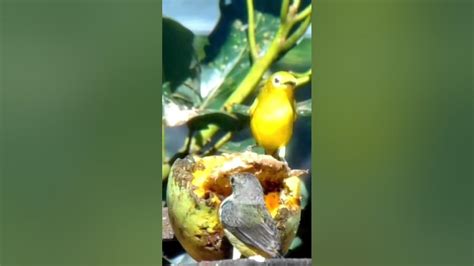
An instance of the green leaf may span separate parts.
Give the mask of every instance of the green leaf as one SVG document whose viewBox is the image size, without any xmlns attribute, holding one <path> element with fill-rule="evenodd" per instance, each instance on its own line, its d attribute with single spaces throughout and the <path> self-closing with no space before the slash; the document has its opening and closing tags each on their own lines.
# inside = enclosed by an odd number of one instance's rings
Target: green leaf
<svg viewBox="0 0 474 266">
<path fill-rule="evenodd" d="M 298 102 L 296 107 L 297 115 L 301 117 L 310 117 L 312 112 L 312 100 L 310 99 L 300 102 Z"/>
<path fill-rule="evenodd" d="M 233 131 L 240 130 L 243 126 L 242 121 L 232 114 L 220 111 L 210 111 L 196 116 L 190 119 L 187 124 L 190 130 L 200 130 L 205 129 L 211 124 L 219 126 L 221 130 L 229 131 Z"/>
<path fill-rule="evenodd" d="M 182 104 L 189 106 L 198 106 L 202 100 L 200 94 L 200 67 L 197 54 L 193 45 L 195 37 L 191 31 L 174 20 L 167 18 L 163 18 L 163 77 L 164 83 L 170 84 L 168 90 L 171 94 L 166 97 L 180 99 Z"/>
<path fill-rule="evenodd" d="M 246 105 L 236 104 L 235 103 L 232 107 L 232 113 L 240 114 L 241 115 L 246 116 L 250 116 L 250 107 Z"/>
<path fill-rule="evenodd" d="M 202 63 L 201 88 L 201 94 L 206 97 L 203 104 L 207 107 L 215 109 L 220 109 L 225 101 L 239 84 L 247 74 L 251 66 L 247 36 L 247 27 L 246 6 L 244 1 L 235 1 L 227 6 L 221 4 L 221 18 L 213 32 L 209 37 L 210 44 L 206 49 L 206 57 Z M 257 45 L 262 53 L 267 50 L 280 24 L 279 17 L 267 12 L 262 12 L 255 9 L 256 37 Z"/>
<path fill-rule="evenodd" d="M 290 70 L 297 72 L 303 72 L 310 68 L 311 68 L 312 63 L 311 59 L 312 57 L 311 53 L 312 47 L 311 39 L 307 38 L 301 40 L 301 42 L 288 51 L 273 67 L 276 69 L 283 70 L 287 71 Z"/>
<path fill-rule="evenodd" d="M 205 61 L 202 65 L 202 73 L 201 77 L 202 83 L 202 96 L 208 97 L 205 101 L 207 107 L 219 109 L 223 103 L 242 79 L 244 78 L 250 68 L 250 62 L 248 56 L 248 48 L 246 38 L 246 32 L 241 21 L 237 20 L 230 25 L 231 31 L 228 35 L 224 43 L 217 43 L 217 41 L 212 42 L 208 52 Z M 218 55 L 212 56 L 212 49 L 218 50 Z"/>
<path fill-rule="evenodd" d="M 222 146 L 220 150 L 219 151 L 228 153 L 237 152 L 242 152 L 248 150 L 252 150 L 256 144 L 255 140 L 252 138 L 248 138 L 241 141 L 228 142 Z"/>
<path fill-rule="evenodd" d="M 294 238 L 290 245 L 289 250 L 293 250 L 297 248 L 302 245 L 302 241 L 300 237 L 295 237 L 297 238 Z"/>
<path fill-rule="evenodd" d="M 172 127 L 179 126 L 185 124 L 192 118 L 198 115 L 201 112 L 197 109 L 192 107 L 188 107 L 188 106 L 178 99 L 171 97 L 167 95 L 162 95 L 162 106 L 163 110 L 162 111 L 163 115 L 162 116 L 163 123 L 168 127 Z"/>
<path fill-rule="evenodd" d="M 202 61 L 205 57 L 205 47 L 210 44 L 209 43 L 207 36 L 197 35 L 195 38 L 193 45 L 195 49 L 199 61 Z"/>
<path fill-rule="evenodd" d="M 264 154 L 265 152 L 263 148 L 256 145 L 255 139 L 251 137 L 246 139 L 238 141 L 228 142 L 222 146 L 219 150 L 221 152 L 227 153 L 238 152 L 251 151 L 260 154 Z"/>
</svg>

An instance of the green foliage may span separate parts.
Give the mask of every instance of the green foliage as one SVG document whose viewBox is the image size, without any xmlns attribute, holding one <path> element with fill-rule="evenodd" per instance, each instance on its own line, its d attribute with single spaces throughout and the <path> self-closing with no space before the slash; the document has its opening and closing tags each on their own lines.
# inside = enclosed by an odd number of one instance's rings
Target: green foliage
<svg viewBox="0 0 474 266">
<path fill-rule="evenodd" d="M 216 125 L 221 129 L 225 131 L 234 131 L 238 130 L 242 128 L 242 120 L 240 120 L 234 115 L 226 112 L 218 111 L 208 111 L 208 112 L 200 114 L 190 119 L 187 124 L 190 130 L 193 131 L 205 129 L 209 127 L 209 125 Z"/>
<path fill-rule="evenodd" d="M 307 117 L 311 116 L 311 112 L 312 110 L 311 105 L 312 107 L 312 101 L 310 100 L 306 100 L 304 101 L 298 102 L 296 106 L 297 115 L 300 117 Z"/>
<path fill-rule="evenodd" d="M 232 152 L 240 152 L 247 149 L 257 153 L 262 154 L 265 152 L 262 148 L 256 146 L 256 141 L 252 138 L 248 138 L 243 140 L 230 142 L 227 143 L 221 147 L 220 151 L 229 153 Z"/>
<path fill-rule="evenodd" d="M 247 28 L 239 17 L 234 16 L 231 9 L 226 9 L 223 13 L 223 18 L 218 25 L 217 29 L 210 38 L 210 45 L 206 48 L 207 54 L 202 65 L 202 86 L 209 94 L 205 103 L 205 108 L 213 108 L 217 109 L 222 107 L 224 103 L 247 74 L 251 66 L 251 59 L 249 55 L 249 50 L 247 34 Z M 255 13 L 257 46 L 263 51 L 267 50 L 273 37 L 279 25 L 278 19 L 271 15 L 256 11 Z M 225 36 L 224 40 L 222 36 Z"/>
<path fill-rule="evenodd" d="M 295 58 L 309 57 L 310 48 L 307 42 L 297 46 L 297 42 L 309 25 L 306 21 L 310 18 L 310 6 L 302 7 L 297 0 L 284 8 L 290 1 L 255 1 L 255 8 L 248 9 L 244 1 L 232 1 L 228 3 L 220 2 L 221 17 L 212 33 L 208 37 L 197 36 L 177 22 L 165 17 L 163 24 L 163 71 L 164 77 L 163 92 L 164 119 L 169 127 L 186 124 L 190 133 L 187 140 L 183 140 L 183 148 L 168 161 L 163 162 L 163 166 L 168 166 L 176 159 L 190 153 L 217 152 L 236 152 L 250 149 L 260 153 L 264 151 L 256 146 L 254 139 L 249 137 L 237 141 L 232 139 L 230 133 L 237 133 L 249 126 L 249 106 L 241 104 L 251 95 L 255 95 L 262 80 L 262 76 L 274 66 L 287 71 L 303 71 L 302 67 L 309 64 L 299 64 Z M 311 116 L 311 101 L 307 100 L 297 104 L 297 112 L 300 117 Z M 310 70 L 301 80 L 301 84 L 309 82 Z M 215 134 L 219 131 L 223 133 L 222 139 L 215 139 Z M 286 10 L 288 14 L 280 15 L 280 10 Z M 251 40 L 255 40 L 255 47 L 249 45 Z M 288 11 L 296 7 L 297 13 Z M 208 147 L 212 142 L 215 147 Z M 248 20 L 250 15 L 254 20 Z"/>
<path fill-rule="evenodd" d="M 245 105 L 238 104 L 234 104 L 232 107 L 231 111 L 234 113 L 246 116 L 249 116 L 250 114 L 250 107 Z"/>
<path fill-rule="evenodd" d="M 187 106 L 198 106 L 202 101 L 200 93 L 200 65 L 198 61 L 198 56 L 195 48 L 193 44 L 195 36 L 191 31 L 172 19 L 167 18 L 163 18 L 163 94 L 169 101 L 178 102 Z"/>
</svg>

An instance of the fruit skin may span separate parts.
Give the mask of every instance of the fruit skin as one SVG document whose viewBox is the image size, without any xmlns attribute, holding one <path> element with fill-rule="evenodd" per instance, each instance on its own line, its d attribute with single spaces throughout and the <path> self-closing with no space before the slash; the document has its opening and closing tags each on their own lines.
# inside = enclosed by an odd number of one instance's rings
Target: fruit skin
<svg viewBox="0 0 474 266">
<path fill-rule="evenodd" d="M 168 182 L 167 191 L 167 200 L 169 219 L 176 237 L 183 247 L 191 257 L 198 261 L 205 260 L 220 260 L 230 257 L 231 246 L 224 237 L 224 233 L 216 209 L 219 206 L 210 205 L 195 196 L 191 189 L 192 172 L 194 164 L 193 159 L 189 157 L 182 160 L 177 160 L 172 168 Z"/>
<path fill-rule="evenodd" d="M 289 197 L 288 202 L 293 202 L 290 207 L 282 205 L 270 212 L 281 233 L 283 253 L 286 253 L 298 229 L 301 213 L 301 208 L 299 204 L 299 190 L 301 170 L 291 170 L 283 163 L 270 156 L 246 152 L 234 154 L 226 154 L 219 156 L 211 156 L 202 158 L 189 156 L 184 159 L 177 160 L 172 166 L 167 187 L 167 200 L 169 219 L 175 235 L 178 240 L 189 255 L 198 261 L 207 260 L 218 260 L 230 258 L 232 247 L 225 236 L 218 214 L 220 203 L 231 193 L 229 176 L 235 173 L 244 172 L 251 172 L 257 175 L 264 188 L 269 187 L 279 179 L 286 193 L 284 197 Z M 210 192 L 202 193 L 197 184 L 200 178 L 207 182 L 211 181 L 216 187 L 209 189 Z"/>
</svg>

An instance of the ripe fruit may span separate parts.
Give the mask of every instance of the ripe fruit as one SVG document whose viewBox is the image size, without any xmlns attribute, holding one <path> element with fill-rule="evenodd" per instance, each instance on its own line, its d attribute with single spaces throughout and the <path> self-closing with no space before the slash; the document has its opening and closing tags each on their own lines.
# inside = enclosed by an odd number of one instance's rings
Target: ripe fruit
<svg viewBox="0 0 474 266">
<path fill-rule="evenodd" d="M 229 176 L 236 173 L 245 172 L 251 173 L 257 176 L 264 190 L 266 205 L 270 213 L 275 220 L 282 237 L 282 250 L 286 253 L 298 229 L 301 214 L 300 195 L 302 182 L 299 177 L 308 172 L 301 170 L 291 170 L 286 163 L 279 161 L 268 155 L 261 155 L 249 152 L 203 157 L 190 156 L 175 162 L 171 169 L 167 189 L 167 201 L 169 218 L 176 237 L 188 254 L 197 261 L 226 259 L 230 257 L 231 246 L 226 239 L 219 219 L 218 212 L 220 204 L 232 191 Z"/>
</svg>

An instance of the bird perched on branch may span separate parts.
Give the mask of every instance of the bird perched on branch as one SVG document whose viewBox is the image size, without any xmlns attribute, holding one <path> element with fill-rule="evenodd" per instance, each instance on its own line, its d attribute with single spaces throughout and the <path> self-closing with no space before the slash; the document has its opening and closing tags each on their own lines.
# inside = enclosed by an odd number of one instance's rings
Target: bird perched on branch
<svg viewBox="0 0 474 266">
<path fill-rule="evenodd" d="M 294 96 L 294 90 L 297 79 L 291 74 L 284 71 L 273 73 L 265 83 L 260 93 L 250 108 L 250 124 L 252 133 L 257 143 L 265 149 L 265 153 L 281 159 L 285 160 L 286 146 L 290 140 L 293 132 L 293 127 L 296 116 L 296 112 Z"/>
<path fill-rule="evenodd" d="M 225 199 L 220 206 L 219 215 L 226 236 L 234 247 L 234 258 L 236 258 L 235 249 L 246 257 L 260 261 L 266 258 L 282 257 L 281 252 L 281 241 L 280 234 L 274 221 L 265 205 L 263 189 L 260 183 L 255 175 L 248 173 L 240 173 L 231 176 L 230 179 L 232 186 L 232 194 Z M 241 257 L 239 253 L 237 257 Z"/>
</svg>

